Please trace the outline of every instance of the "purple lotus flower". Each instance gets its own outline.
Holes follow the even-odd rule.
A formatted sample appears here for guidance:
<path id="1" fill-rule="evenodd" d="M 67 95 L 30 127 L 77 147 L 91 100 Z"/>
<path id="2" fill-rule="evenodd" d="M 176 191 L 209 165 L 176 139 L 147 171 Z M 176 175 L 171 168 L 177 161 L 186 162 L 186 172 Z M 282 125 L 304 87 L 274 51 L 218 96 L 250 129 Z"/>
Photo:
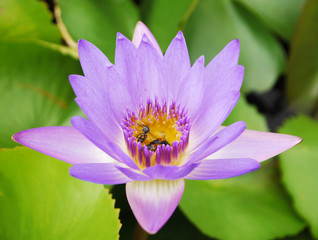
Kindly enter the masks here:
<path id="1" fill-rule="evenodd" d="M 126 192 L 129 203 L 140 225 L 149 233 L 156 233 L 170 217 L 179 203 L 184 190 L 184 179 L 202 180 L 221 179 L 241 175 L 258 169 L 261 162 L 286 150 L 300 142 L 301 138 L 288 135 L 247 130 L 244 122 L 240 121 L 226 127 L 221 126 L 239 99 L 244 70 L 244 66 L 237 65 L 239 56 L 239 40 L 232 40 L 205 68 L 204 57 L 200 57 L 191 67 L 187 47 L 182 32 L 177 33 L 164 55 L 152 34 L 144 24 L 139 22 L 136 27 L 132 42 L 118 32 L 117 38 L 115 60 L 114 66 L 101 51 L 92 44 L 84 40 L 78 42 L 79 57 L 85 76 L 71 75 L 70 82 L 77 96 L 76 101 L 89 119 L 77 116 L 71 119 L 72 127 L 47 127 L 25 130 L 14 135 L 13 139 L 19 143 L 43 153 L 74 165 L 70 169 L 70 174 L 79 179 L 100 184 L 119 184 L 126 183 Z"/>

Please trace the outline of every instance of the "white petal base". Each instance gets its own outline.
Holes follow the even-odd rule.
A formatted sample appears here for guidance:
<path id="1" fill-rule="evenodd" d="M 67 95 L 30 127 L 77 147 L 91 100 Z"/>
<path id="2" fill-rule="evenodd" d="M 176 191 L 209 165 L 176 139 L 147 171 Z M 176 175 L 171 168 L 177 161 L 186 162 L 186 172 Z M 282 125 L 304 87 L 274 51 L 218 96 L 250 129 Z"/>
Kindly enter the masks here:
<path id="1" fill-rule="evenodd" d="M 149 233 L 154 234 L 165 224 L 172 214 L 176 208 L 182 196 L 184 189 L 184 179 L 172 180 L 157 180 L 145 181 L 140 181 L 130 182 L 126 184 L 126 192 L 129 204 L 137 220 L 143 229 Z"/>

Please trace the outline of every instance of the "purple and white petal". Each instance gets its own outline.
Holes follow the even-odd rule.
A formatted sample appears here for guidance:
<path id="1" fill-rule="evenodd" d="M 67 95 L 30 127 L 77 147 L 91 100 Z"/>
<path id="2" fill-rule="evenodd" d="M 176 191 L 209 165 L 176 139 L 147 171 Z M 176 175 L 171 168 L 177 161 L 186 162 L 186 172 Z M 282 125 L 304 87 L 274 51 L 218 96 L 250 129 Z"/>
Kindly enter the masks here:
<path id="1" fill-rule="evenodd" d="M 186 179 L 199 180 L 211 180 L 228 178 L 237 176 L 245 174 L 260 168 L 260 163 L 254 159 L 244 158 L 234 158 L 232 159 L 215 159 L 211 160 L 211 159 L 202 160 L 199 166 L 194 169 L 190 174 L 185 177 Z"/>
<path id="2" fill-rule="evenodd" d="M 116 168 L 116 164 L 112 163 L 94 163 L 92 164 L 79 164 L 75 165 L 70 168 L 70 175 L 81 180 L 82 180 L 99 184 L 104 184 L 108 185 L 115 184 L 120 184 L 129 182 L 134 181 L 128 177 Z"/>
<path id="3" fill-rule="evenodd" d="M 38 128 L 26 130 L 15 134 L 12 138 L 17 142 L 35 150 L 50 156 L 72 164 L 89 163 L 105 163 L 116 162 L 116 161 L 89 141 L 88 139 L 73 127 L 41 127 L 43 128 Z"/>
<path id="4" fill-rule="evenodd" d="M 132 41 L 137 48 L 138 48 L 145 34 L 149 40 L 158 53 L 161 57 L 162 59 L 163 55 L 162 52 L 155 38 L 151 32 L 147 27 L 147 26 L 140 21 L 136 24 L 136 27 L 135 27 Z"/>
<path id="5" fill-rule="evenodd" d="M 184 179 L 174 180 L 175 181 L 165 180 L 139 181 L 127 183 L 126 186 L 126 193 L 128 201 L 133 212 L 141 227 L 151 234 L 155 234 L 165 224 L 172 214 L 176 208 L 182 196 L 184 189 Z"/>
<path id="6" fill-rule="evenodd" d="M 96 46 L 89 42 L 85 40 L 82 39 L 78 41 L 78 50 L 80 62 L 85 76 L 97 83 L 102 85 L 103 82 L 106 82 L 107 76 L 106 71 L 107 67 L 108 67 L 112 65 L 110 61 L 108 59 Z"/>
<path id="7" fill-rule="evenodd" d="M 164 63 L 165 75 L 167 79 L 169 90 L 170 95 L 168 97 L 173 97 L 177 96 L 178 91 L 181 86 L 181 82 L 190 69 L 191 68 L 191 64 L 187 47 L 183 34 L 180 30 L 174 39 L 173 39 L 165 53 L 164 58 Z"/>
<path id="8" fill-rule="evenodd" d="M 232 142 L 211 155 L 207 158 L 217 159 L 226 158 L 251 158 L 261 162 L 277 155 L 285 151 L 294 146 L 302 141 L 301 137 L 291 136 L 292 135 L 274 133 L 250 130 L 245 130 L 239 137 Z"/>

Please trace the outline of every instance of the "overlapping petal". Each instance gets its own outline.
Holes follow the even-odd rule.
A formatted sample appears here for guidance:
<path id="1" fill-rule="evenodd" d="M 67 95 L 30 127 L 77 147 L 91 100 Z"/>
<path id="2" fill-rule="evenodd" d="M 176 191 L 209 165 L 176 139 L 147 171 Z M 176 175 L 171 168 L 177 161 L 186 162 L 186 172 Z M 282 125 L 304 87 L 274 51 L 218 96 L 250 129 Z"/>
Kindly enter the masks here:
<path id="1" fill-rule="evenodd" d="M 108 59 L 96 46 L 89 42 L 85 40 L 82 39 L 78 41 L 78 50 L 80 62 L 85 76 L 89 78 L 90 79 L 94 80 L 95 83 L 103 83 L 107 77 L 106 71 L 107 67 L 112 65 L 110 61 Z"/>
<path id="2" fill-rule="evenodd" d="M 192 116 L 193 122 L 192 131 L 192 135 L 194 139 L 194 145 L 201 145 L 204 141 L 216 131 L 228 116 L 236 104 L 238 100 L 240 95 L 239 90 L 241 86 L 244 74 L 244 67 L 239 65 L 229 68 L 228 70 L 218 77 L 215 87 L 209 89 L 209 91 L 205 90 L 205 94 L 203 98 L 203 104 L 200 109 L 195 116 Z"/>
<path id="3" fill-rule="evenodd" d="M 132 73 L 132 85 L 133 93 L 135 94 L 137 101 L 141 99 L 145 102 L 148 98 L 153 99 L 156 97 L 161 97 L 165 99 L 167 92 L 167 80 L 164 76 L 163 64 L 163 60 L 146 35 L 144 35 L 138 48 L 136 57 L 135 62 L 135 67 Z"/>
<path id="4" fill-rule="evenodd" d="M 88 139 L 98 147 L 110 156 L 120 162 L 121 162 L 134 169 L 139 169 L 135 162 L 124 152 L 105 135 L 91 122 L 90 122 L 86 119 L 82 117 L 73 117 L 71 120 L 72 125 Z"/>
<path id="5" fill-rule="evenodd" d="M 13 136 L 14 140 L 19 143 L 42 153 L 72 164 L 89 163 L 100 163 L 115 162 L 115 160 L 108 155 L 97 147 L 86 138 L 78 131 L 72 127 L 41 127 L 43 128 L 38 128 L 26 130 L 18 133 Z"/>
<path id="6" fill-rule="evenodd" d="M 190 159 L 187 163 L 187 164 L 199 161 L 207 157 L 230 143 L 240 136 L 246 128 L 246 125 L 244 121 L 239 121 L 234 123 L 229 126 L 224 128 L 209 138 L 208 137 L 207 141 L 203 144 L 190 155 Z"/>
<path id="7" fill-rule="evenodd" d="M 178 92 L 180 89 L 181 83 L 186 74 L 187 74 L 191 67 L 187 46 L 182 32 L 180 30 L 174 39 L 173 39 L 165 53 L 164 57 L 164 61 L 165 77 L 167 78 L 168 86 L 169 98 L 173 98 L 173 97 L 177 96 Z"/>
<path id="8" fill-rule="evenodd" d="M 193 65 L 186 75 L 178 88 L 177 101 L 177 102 L 181 102 L 184 106 L 186 106 L 189 112 L 190 116 L 195 116 L 199 110 L 199 106 L 203 105 L 205 103 L 202 103 L 203 96 L 202 91 L 203 93 L 205 85 L 204 78 L 204 58 L 202 55 Z"/>
<path id="9" fill-rule="evenodd" d="M 140 44 L 145 35 L 147 37 L 160 56 L 163 57 L 163 55 L 159 45 L 155 38 L 151 32 L 147 27 L 147 26 L 140 21 L 136 24 L 136 26 L 134 32 L 132 41 L 136 47 L 139 47 Z"/>
<path id="10" fill-rule="evenodd" d="M 245 158 L 234 158 L 232 159 L 214 159 L 212 160 L 208 159 L 201 161 L 199 166 L 194 169 L 190 174 L 185 177 L 186 179 L 199 180 L 211 180 L 228 178 L 237 176 L 245 174 L 260 168 L 259 162 L 253 159 Z"/>
<path id="11" fill-rule="evenodd" d="M 70 175 L 79 179 L 86 181 L 100 184 L 104 184 L 108 185 L 113 184 L 120 184 L 130 182 L 134 180 L 130 178 L 117 169 L 116 165 L 113 163 L 92 163 L 90 164 L 77 164 L 71 167 L 70 170 Z"/>
<path id="12" fill-rule="evenodd" d="M 126 192 L 128 201 L 130 205 L 135 216 L 142 227 L 148 232 L 153 234 L 157 232 L 166 222 L 170 217 L 176 208 L 182 196 L 184 189 L 184 182 L 183 178 L 178 180 L 161 180 L 143 181 L 131 182 L 126 184 Z"/>

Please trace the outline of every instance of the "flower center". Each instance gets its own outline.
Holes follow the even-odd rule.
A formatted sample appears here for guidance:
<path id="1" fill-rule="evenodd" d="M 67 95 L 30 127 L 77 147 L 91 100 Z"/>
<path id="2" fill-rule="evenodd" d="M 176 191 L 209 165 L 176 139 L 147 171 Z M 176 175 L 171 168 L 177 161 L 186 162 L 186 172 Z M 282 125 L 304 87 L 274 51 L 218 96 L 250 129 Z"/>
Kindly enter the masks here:
<path id="1" fill-rule="evenodd" d="M 124 118 L 122 126 L 127 147 L 129 154 L 135 161 L 138 166 L 142 169 L 159 164 L 164 165 L 178 165 L 180 162 L 188 143 L 190 128 L 190 120 L 187 114 L 187 110 L 174 102 L 168 107 L 164 101 L 161 105 L 157 98 L 155 101 L 148 100 L 146 106 L 142 105 L 139 105 L 138 113 L 132 112 L 128 110 L 125 118 Z"/>

